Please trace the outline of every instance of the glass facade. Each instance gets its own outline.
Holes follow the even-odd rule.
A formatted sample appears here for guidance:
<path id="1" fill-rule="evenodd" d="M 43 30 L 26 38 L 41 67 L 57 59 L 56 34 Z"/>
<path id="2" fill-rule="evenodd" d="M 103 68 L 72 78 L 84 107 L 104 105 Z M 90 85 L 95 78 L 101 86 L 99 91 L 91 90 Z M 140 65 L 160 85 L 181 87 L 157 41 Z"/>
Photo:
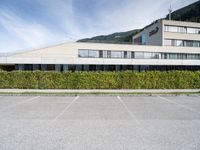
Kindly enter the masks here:
<path id="1" fill-rule="evenodd" d="M 84 57 L 82 58 L 89 57 L 89 50 L 79 50 L 78 53 L 79 57 Z"/>
<path id="2" fill-rule="evenodd" d="M 122 58 L 122 51 L 111 51 L 111 58 Z"/>
<path id="3" fill-rule="evenodd" d="M 172 32 L 183 33 L 196 34 L 200 34 L 200 28 L 187 27 L 177 26 L 165 25 L 164 27 L 164 31 L 167 32 Z"/>
<path id="4" fill-rule="evenodd" d="M 99 58 L 99 55 L 100 51 L 94 50 L 90 50 L 89 53 L 89 58 Z"/>
<path id="5" fill-rule="evenodd" d="M 180 53 L 173 53 L 151 52 L 147 52 L 125 51 L 113 51 L 107 50 L 109 51 L 103 50 L 79 50 L 79 57 L 82 58 L 105 58 L 122 59 L 174 59 L 191 60 L 200 60 L 200 54 Z M 103 54 L 103 55 L 101 54 L 102 52 Z"/>
<path id="6" fill-rule="evenodd" d="M 180 70 L 191 70 L 193 71 L 200 70 L 200 66 L 193 66 L 177 65 L 179 66 L 173 65 L 103 65 L 85 64 L 60 64 L 56 66 L 59 68 L 55 68 L 52 69 L 58 71 L 64 71 L 62 72 L 69 71 L 110 71 L 123 71 L 127 70 L 138 71 L 150 71 L 157 70 L 161 71 Z M 0 69 L 7 71 L 18 70 L 33 71 L 35 70 L 52 71 L 47 69 L 50 67 L 48 67 L 49 65 L 52 66 L 51 64 L 44 65 L 42 64 L 37 64 L 38 68 L 36 69 L 36 68 L 34 69 L 34 65 L 32 64 L 17 64 L 13 65 L 4 66 L 6 65 L 0 65 Z M 193 57 L 192 55 L 189 57 Z M 55 65 L 53 65 L 53 67 L 55 67 Z"/>
<path id="7" fill-rule="evenodd" d="M 200 41 L 185 40 L 181 40 L 171 39 L 164 39 L 164 45 L 167 46 L 176 46 L 191 47 L 200 47 Z"/>

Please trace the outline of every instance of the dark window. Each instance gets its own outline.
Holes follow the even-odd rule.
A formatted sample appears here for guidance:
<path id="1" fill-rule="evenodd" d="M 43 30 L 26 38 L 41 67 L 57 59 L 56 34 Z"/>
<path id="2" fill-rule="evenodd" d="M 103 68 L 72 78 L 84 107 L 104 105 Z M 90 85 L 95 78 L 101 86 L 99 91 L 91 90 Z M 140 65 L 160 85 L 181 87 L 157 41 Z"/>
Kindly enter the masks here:
<path id="1" fill-rule="evenodd" d="M 131 52 L 131 58 L 135 58 L 135 53 L 133 52 Z"/>
<path id="2" fill-rule="evenodd" d="M 107 51 L 107 58 L 111 58 L 111 51 Z"/>
<path id="3" fill-rule="evenodd" d="M 127 58 L 127 51 L 124 51 L 124 58 Z"/>
<path id="4" fill-rule="evenodd" d="M 103 58 L 103 50 L 100 50 L 99 53 L 99 58 Z"/>

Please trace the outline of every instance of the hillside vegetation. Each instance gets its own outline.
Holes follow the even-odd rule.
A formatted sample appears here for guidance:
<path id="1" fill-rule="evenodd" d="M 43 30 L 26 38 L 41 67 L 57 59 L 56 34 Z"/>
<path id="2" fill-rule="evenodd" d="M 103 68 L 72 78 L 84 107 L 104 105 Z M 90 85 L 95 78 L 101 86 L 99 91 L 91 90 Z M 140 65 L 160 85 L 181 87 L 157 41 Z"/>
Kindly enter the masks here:
<path id="1" fill-rule="evenodd" d="M 185 21 L 196 22 L 200 23 L 200 1 L 198 1 L 181 9 L 177 10 L 172 13 L 172 20 Z M 168 16 L 168 14 L 166 18 L 167 20 Z"/>
<path id="2" fill-rule="evenodd" d="M 90 38 L 83 39 L 78 41 L 79 42 L 86 42 L 101 43 L 108 43 L 121 44 L 125 43 L 123 44 L 128 44 L 132 43 L 132 36 L 138 33 L 141 30 L 136 30 L 138 29 L 134 30 L 133 30 L 125 32 L 119 32 L 108 35 L 103 35 Z"/>
<path id="3" fill-rule="evenodd" d="M 131 44 L 132 42 L 132 36 L 136 34 L 140 31 L 140 29 L 137 29 L 133 30 L 125 32 L 119 32 L 108 35 L 103 35 L 90 38 L 82 39 L 76 42 L 85 42 L 102 43 L 106 43 L 125 44 Z M 200 22 L 200 1 L 198 1 L 194 3 L 178 10 L 177 10 L 172 13 L 172 19 L 174 20 L 187 21 L 196 22 Z M 168 15 L 167 14 L 166 19 L 168 19 Z"/>

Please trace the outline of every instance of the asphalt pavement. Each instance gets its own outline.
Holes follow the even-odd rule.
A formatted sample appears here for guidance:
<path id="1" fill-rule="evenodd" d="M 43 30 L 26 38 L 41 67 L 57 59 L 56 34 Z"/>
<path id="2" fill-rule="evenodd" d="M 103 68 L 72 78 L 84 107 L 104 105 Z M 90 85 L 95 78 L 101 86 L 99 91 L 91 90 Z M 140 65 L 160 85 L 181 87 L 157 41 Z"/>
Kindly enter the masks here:
<path id="1" fill-rule="evenodd" d="M 142 150 L 200 150 L 200 96 L 158 96 L 101 96 L 6 96 L 0 95 L 0 150 L 53 150 L 57 149 L 70 150 Z"/>

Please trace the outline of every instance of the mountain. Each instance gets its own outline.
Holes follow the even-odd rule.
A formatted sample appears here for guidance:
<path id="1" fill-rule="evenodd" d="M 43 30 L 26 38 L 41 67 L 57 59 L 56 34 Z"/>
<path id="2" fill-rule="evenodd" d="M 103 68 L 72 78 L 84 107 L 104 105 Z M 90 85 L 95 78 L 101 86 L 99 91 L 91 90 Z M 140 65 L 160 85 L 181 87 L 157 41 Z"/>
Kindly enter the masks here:
<path id="1" fill-rule="evenodd" d="M 108 35 L 103 35 L 90 38 L 83 39 L 76 41 L 79 42 L 86 42 L 101 43 L 105 43 L 126 44 L 131 44 L 132 42 L 132 36 L 138 33 L 141 29 L 136 29 L 134 30 L 133 30 L 125 32 L 119 32 Z M 198 0 L 198 1 L 194 3 L 180 9 L 173 12 L 172 15 L 172 20 L 186 21 L 195 22 L 199 22 L 200 24 L 200 0 Z M 169 16 L 167 15 L 165 19 L 168 19 Z"/>
<path id="2" fill-rule="evenodd" d="M 175 11 L 172 14 L 172 20 L 185 21 L 196 22 L 200 23 L 200 0 L 196 2 L 185 7 Z M 168 19 L 168 15 L 167 14 L 166 19 Z"/>
<path id="3" fill-rule="evenodd" d="M 119 43 L 124 44 L 122 43 L 130 44 L 132 41 L 132 37 L 135 33 L 136 34 L 141 30 L 135 29 L 137 30 L 133 30 L 125 32 L 119 32 L 108 35 L 103 35 L 90 38 L 82 39 L 76 42 L 86 42 L 101 43 L 108 43 L 121 44 Z"/>

